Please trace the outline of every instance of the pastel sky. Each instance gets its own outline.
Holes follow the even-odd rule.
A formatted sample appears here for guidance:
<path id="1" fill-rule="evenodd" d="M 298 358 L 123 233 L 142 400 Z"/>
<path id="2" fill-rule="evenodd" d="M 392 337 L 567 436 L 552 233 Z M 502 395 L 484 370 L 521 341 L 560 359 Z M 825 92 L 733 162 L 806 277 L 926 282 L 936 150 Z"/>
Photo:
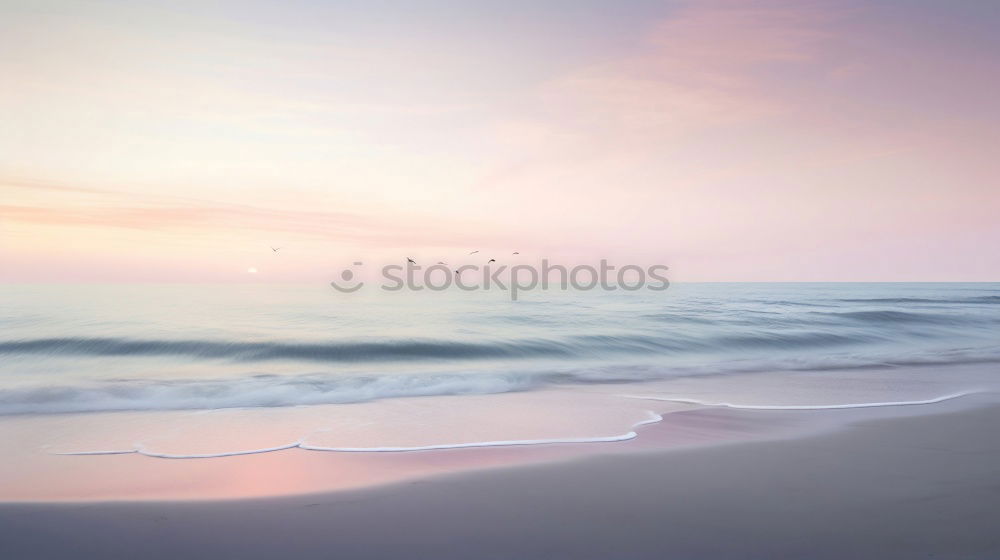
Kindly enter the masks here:
<path id="1" fill-rule="evenodd" d="M 339 1 L 140 2 L 4 0 L 0 13 L 0 281 L 245 281 L 252 266 L 255 281 L 323 281 L 352 261 L 461 261 L 468 252 L 587 262 L 598 260 L 670 265 L 674 281 L 1000 280 L 1000 2 L 517 1 L 470 2 Z"/>

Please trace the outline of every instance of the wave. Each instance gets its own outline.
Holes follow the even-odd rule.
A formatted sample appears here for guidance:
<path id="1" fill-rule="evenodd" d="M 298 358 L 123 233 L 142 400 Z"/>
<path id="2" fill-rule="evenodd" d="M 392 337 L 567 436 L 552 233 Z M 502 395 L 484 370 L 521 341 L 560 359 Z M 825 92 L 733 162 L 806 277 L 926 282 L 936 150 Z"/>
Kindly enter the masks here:
<path id="1" fill-rule="evenodd" d="M 716 322 L 708 318 L 691 315 L 686 315 L 679 313 L 674 313 L 664 312 L 662 313 L 650 313 L 641 315 L 641 318 L 672 323 L 685 323 L 703 325 L 711 325 Z"/>
<path id="2" fill-rule="evenodd" d="M 756 405 L 736 404 L 725 402 L 713 402 L 694 399 L 633 395 L 621 395 L 622 397 L 629 398 L 705 406 L 750 410 L 822 410 L 866 408 L 922 405 L 935 404 L 983 392 L 984 391 L 966 391 L 923 400 L 897 401 L 819 405 Z"/>
<path id="3" fill-rule="evenodd" d="M 957 298 L 918 298 L 906 297 L 884 298 L 857 298 L 839 299 L 835 301 L 847 303 L 852 303 L 873 304 L 877 303 L 882 304 L 886 303 L 893 304 L 922 303 L 945 304 L 1000 304 L 1000 296 L 992 295 L 986 296 L 976 296 Z"/>
<path id="4" fill-rule="evenodd" d="M 825 348 L 868 343 L 882 338 L 872 334 L 846 334 L 818 331 L 807 332 L 792 334 L 773 332 L 761 332 L 753 334 L 725 336 L 715 338 L 717 344 L 727 347 L 743 349 L 802 348 Z"/>
<path id="5" fill-rule="evenodd" d="M 949 324 L 963 322 L 970 322 L 970 318 L 954 315 L 888 310 L 874 310 L 868 311 L 826 312 L 810 312 L 814 315 L 842 319 L 872 324 Z"/>
<path id="6" fill-rule="evenodd" d="M 151 339 L 67 337 L 0 341 L 0 355 L 50 355 L 104 357 L 183 357 L 193 359 L 221 359 L 239 362 L 257 362 L 281 360 L 333 363 L 356 363 L 389 361 L 521 359 L 540 358 L 571 358 L 591 355 L 688 353 L 703 350 L 724 350 L 728 347 L 751 348 L 806 348 L 838 346 L 871 342 L 873 335 L 847 334 L 805 330 L 798 332 L 766 332 L 699 338 L 688 335 L 659 336 L 639 334 L 617 335 L 581 335 L 559 339 L 541 338 L 477 341 L 462 341 L 438 339 L 392 339 L 373 341 L 292 342 L 262 341 L 159 340 Z"/>
<path id="7" fill-rule="evenodd" d="M 280 376 L 263 375 L 248 378 L 174 381 L 149 381 L 125 380 L 94 386 L 41 387 L 0 390 L 0 415 L 35 413 L 105 412 L 133 410 L 177 410 L 268 407 L 355 403 L 388 398 L 472 394 L 491 394 L 528 390 L 550 381 L 551 374 L 532 374 L 505 373 L 501 374 L 435 374 L 352 376 L 324 376 L 320 375 Z"/>
<path id="8" fill-rule="evenodd" d="M 332 372 L 294 375 L 257 375 L 227 378 L 162 380 L 150 379 L 122 379 L 82 385 L 20 387 L 0 390 L 0 415 L 108 412 L 138 410 L 196 410 L 341 404 L 410 397 L 491 394 L 525 391 L 560 385 L 617 384 L 711 375 L 735 375 L 769 371 L 826 371 L 985 364 L 1000 362 L 1000 348 L 978 349 L 971 348 L 960 351 L 937 351 L 899 356 L 821 356 L 799 359 L 780 359 L 736 360 L 699 365 L 671 366 L 644 364 L 607 364 L 512 371 L 470 371 L 447 373 L 407 373 L 368 375 L 351 375 Z"/>
<path id="9" fill-rule="evenodd" d="M 291 360 L 334 363 L 339 362 L 349 363 L 381 361 L 511 359 L 576 357 L 597 352 L 666 352 L 690 349 L 695 346 L 695 341 L 651 336 L 582 335 L 559 340 L 543 338 L 481 341 L 476 342 L 433 339 L 394 339 L 374 341 L 336 341 L 317 343 L 264 341 L 258 342 L 191 340 L 159 340 L 116 338 L 52 338 L 0 341 L 0 354 L 33 354 L 105 357 L 171 356 L 198 359 L 226 359 L 243 362 L 279 360 Z"/>
<path id="10" fill-rule="evenodd" d="M 811 307 L 828 307 L 828 305 L 821 303 L 815 303 L 799 301 L 787 300 L 759 299 L 750 299 L 751 302 L 759 304 L 764 304 L 770 306 L 788 306 Z"/>
<path id="11" fill-rule="evenodd" d="M 159 340 L 142 339 L 66 337 L 5 341 L 0 341 L 0 354 L 52 354 L 115 357 L 140 356 L 181 356 L 206 359 L 228 359 L 240 361 L 263 361 L 285 359 L 331 362 L 359 362 L 381 360 L 392 360 L 535 357 L 572 355 L 572 349 L 557 341 L 541 339 L 509 341 L 475 342 L 432 340 L 342 341 L 318 343 L 261 341 Z"/>

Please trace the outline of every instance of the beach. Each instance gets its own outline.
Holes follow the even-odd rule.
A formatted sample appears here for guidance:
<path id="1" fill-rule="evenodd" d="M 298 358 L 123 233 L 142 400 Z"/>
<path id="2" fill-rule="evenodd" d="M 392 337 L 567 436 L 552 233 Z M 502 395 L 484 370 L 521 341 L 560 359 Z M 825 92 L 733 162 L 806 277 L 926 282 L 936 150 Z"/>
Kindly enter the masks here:
<path id="1" fill-rule="evenodd" d="M 450 292 L 430 299 L 409 295 L 336 296 L 306 287 L 12 287 L 0 350 L 0 558 L 142 558 L 537 558 L 996 558 L 1000 551 L 994 529 L 1000 522 L 1000 377 L 998 284 L 701 284 L 676 286 L 667 300 L 651 294 L 549 294 L 514 303 Z"/>
<path id="2" fill-rule="evenodd" d="M 994 431 L 1000 420 L 1000 407 L 983 401 L 970 406 L 929 405 L 909 414 L 858 422 L 839 430 L 772 441 L 756 441 L 682 449 L 593 456 L 548 463 L 433 476 L 359 490 L 276 498 L 215 501 L 101 502 L 11 504 L 0 506 L 0 555 L 6 558 L 77 558 L 138 557 L 149 559 L 189 557 L 306 558 L 994 558 L 1000 555 L 1000 440 Z"/>
<path id="3" fill-rule="evenodd" d="M 402 559 L 409 560 L 1000 560 L 1000 253 L 999 112 L 992 82 L 1000 78 L 1000 2 L 719 0 L 382 2 L 321 1 L 119 2 L 0 1 L 0 111 L 0 560 Z"/>

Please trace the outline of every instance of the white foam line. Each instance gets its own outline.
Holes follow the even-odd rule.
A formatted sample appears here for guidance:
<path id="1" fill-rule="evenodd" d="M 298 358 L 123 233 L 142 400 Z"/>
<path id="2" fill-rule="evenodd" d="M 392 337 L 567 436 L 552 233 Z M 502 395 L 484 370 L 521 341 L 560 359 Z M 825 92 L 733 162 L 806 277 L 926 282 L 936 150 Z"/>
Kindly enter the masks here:
<path id="1" fill-rule="evenodd" d="M 653 396 L 629 395 L 621 395 L 622 397 L 629 398 L 660 401 L 706 406 L 753 410 L 811 410 L 844 409 L 921 405 L 934 404 L 978 393 L 980 391 L 967 391 L 924 400 L 908 401 L 896 401 L 865 403 L 856 403 L 825 405 L 743 405 L 724 402 L 711 402 L 692 399 L 657 397 Z"/>
<path id="2" fill-rule="evenodd" d="M 53 455 L 77 456 L 100 455 L 109 455 L 132 454 L 138 453 L 137 449 L 131 449 L 129 450 L 104 450 L 88 451 L 66 452 L 48 452 Z"/>
<path id="3" fill-rule="evenodd" d="M 617 442 L 633 439 L 638 435 L 634 430 L 624 434 L 604 437 L 524 440 L 508 440 L 429 445 L 423 446 L 401 447 L 326 447 L 303 444 L 298 447 L 306 450 L 315 451 L 340 452 L 403 452 L 471 448 L 519 446 L 551 444 L 578 443 Z"/>
<path id="4" fill-rule="evenodd" d="M 636 428 L 662 421 L 662 416 L 651 411 L 646 411 L 649 417 L 634 424 L 631 431 L 624 434 L 609 436 L 523 440 L 506 440 L 403 447 L 326 447 L 309 445 L 301 441 L 280 446 L 250 450 L 204 454 L 172 454 L 149 451 L 138 445 L 135 449 L 127 450 L 66 452 L 52 453 L 59 455 L 95 455 L 140 454 L 150 457 L 168 459 L 191 459 L 214 458 L 265 453 L 297 448 L 309 451 L 336 452 L 370 452 L 377 453 L 423 451 L 468 448 L 522 446 L 535 445 L 613 442 L 627 441 L 637 437 Z"/>
<path id="5" fill-rule="evenodd" d="M 155 458 L 174 459 L 188 459 L 211 458 L 258 454 L 294 448 L 299 446 L 298 442 L 289 444 L 267 448 L 205 454 L 173 454 L 156 452 L 147 450 L 139 446 L 130 450 L 105 450 L 89 451 L 67 452 L 51 452 L 51 454 L 57 455 L 80 456 L 103 455 L 137 454 Z"/>
<path id="6" fill-rule="evenodd" d="M 266 448 L 247 450 L 225 452 L 202 454 L 176 454 L 162 453 L 150 451 L 140 448 L 136 450 L 136 453 L 150 457 L 168 459 L 191 459 L 214 458 L 258 454 L 266 453 L 295 448 L 300 446 L 299 442 L 289 444 Z"/>
<path id="7" fill-rule="evenodd" d="M 649 418 L 641 421 L 633 425 L 633 429 L 646 425 L 657 423 L 662 421 L 663 419 L 662 415 L 655 413 L 651 411 L 646 411 Z"/>
<path id="8" fill-rule="evenodd" d="M 638 436 L 634 428 L 662 421 L 662 416 L 647 410 L 649 418 L 633 424 L 633 430 L 625 434 L 610 436 L 571 438 L 561 438 L 526 440 L 508 440 L 429 445 L 425 446 L 399 447 L 370 447 L 366 448 L 313 446 L 303 443 L 298 446 L 303 449 L 313 451 L 344 452 L 403 452 L 471 448 L 521 446 L 555 444 L 618 442 L 630 440 Z"/>

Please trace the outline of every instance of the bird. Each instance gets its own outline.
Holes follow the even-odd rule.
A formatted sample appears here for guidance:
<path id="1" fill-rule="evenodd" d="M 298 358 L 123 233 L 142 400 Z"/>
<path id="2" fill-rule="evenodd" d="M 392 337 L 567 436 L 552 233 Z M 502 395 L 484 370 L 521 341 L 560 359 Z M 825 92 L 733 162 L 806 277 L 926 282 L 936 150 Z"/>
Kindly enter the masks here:
<path id="1" fill-rule="evenodd" d="M 447 265 L 447 263 L 440 261 L 438 261 L 437 264 L 442 265 Z"/>
<path id="2" fill-rule="evenodd" d="M 475 254 L 479 252 L 479 250 L 475 250 L 471 252 L 470 251 L 469 255 Z"/>
<path id="3" fill-rule="evenodd" d="M 487 264 L 491 263 L 495 263 L 496 262 L 495 259 L 490 259 Z"/>
<path id="4" fill-rule="evenodd" d="M 515 255 L 519 255 L 519 252 L 516 252 L 516 251 L 511 254 Z"/>
<path id="5" fill-rule="evenodd" d="M 407 257 L 407 262 L 411 264 L 416 264 L 414 260 L 411 258 Z"/>
<path id="6" fill-rule="evenodd" d="M 271 246 L 272 252 L 276 253 L 282 248 L 278 248 Z"/>
<path id="7" fill-rule="evenodd" d="M 460 271 L 459 270 L 455 270 L 454 273 L 456 275 L 460 275 Z"/>

